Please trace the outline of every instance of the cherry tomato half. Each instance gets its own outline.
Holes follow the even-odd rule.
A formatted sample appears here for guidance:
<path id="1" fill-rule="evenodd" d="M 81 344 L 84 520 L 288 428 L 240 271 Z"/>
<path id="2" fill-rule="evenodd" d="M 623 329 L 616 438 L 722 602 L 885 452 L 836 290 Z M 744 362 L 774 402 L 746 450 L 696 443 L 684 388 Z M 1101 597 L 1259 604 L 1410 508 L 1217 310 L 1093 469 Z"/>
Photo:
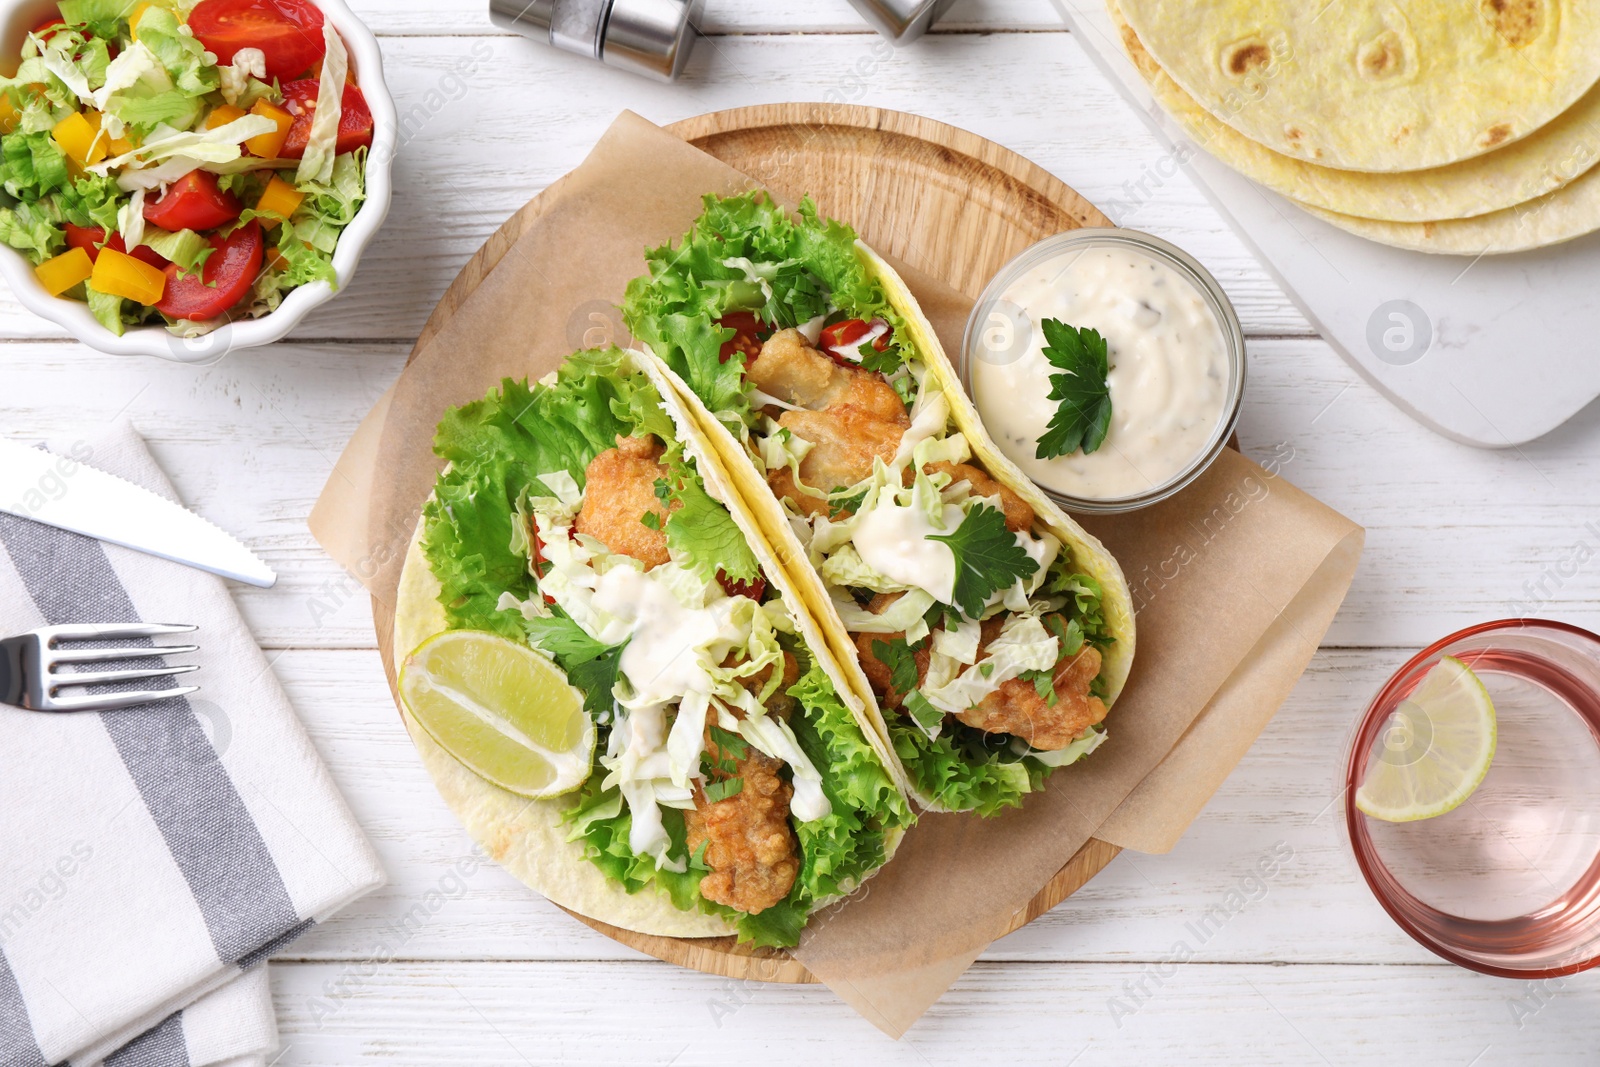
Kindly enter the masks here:
<path id="1" fill-rule="evenodd" d="M 545 542 L 537 531 L 534 518 L 530 516 L 528 520 L 529 534 L 533 551 L 533 570 L 536 575 L 543 576 L 543 566 L 546 561 L 544 555 Z M 548 593 L 544 593 L 543 598 L 546 604 L 552 605 L 556 604 L 556 600 Z M 569 528 L 569 540 L 575 538 L 575 532 L 574 528 Z"/>
<path id="2" fill-rule="evenodd" d="M 165 296 L 156 308 L 171 318 L 201 321 L 217 318 L 240 302 L 251 289 L 262 269 L 264 250 L 262 231 L 258 222 L 253 220 L 227 237 L 213 236 L 210 243 L 216 250 L 207 260 L 201 275 L 191 274 L 180 276 L 178 264 L 166 267 L 167 282 Z"/>
<path id="3" fill-rule="evenodd" d="M 142 245 L 129 253 L 121 233 L 113 233 L 108 236 L 104 229 L 97 227 L 79 227 L 67 222 L 64 227 L 69 248 L 83 248 L 89 256 L 92 263 L 97 259 L 100 251 L 105 248 L 131 255 L 136 259 L 158 269 L 165 269 L 170 262 L 151 248 Z"/>
<path id="4" fill-rule="evenodd" d="M 759 603 L 767 587 L 766 579 L 759 575 L 754 579 L 749 581 L 735 581 L 729 578 L 725 572 L 719 569 L 716 578 L 725 593 L 730 597 L 744 596 Z"/>
<path id="5" fill-rule="evenodd" d="M 209 172 L 196 170 L 172 183 L 160 199 L 145 204 L 144 217 L 149 222 L 168 231 L 188 230 L 201 231 L 216 228 L 238 219 L 244 207 L 237 198 L 221 189 L 217 177 Z"/>
<path id="6" fill-rule="evenodd" d="M 202 0 L 189 15 L 188 24 L 206 49 L 216 54 L 220 65 L 231 65 L 238 50 L 257 47 L 265 53 L 266 79 L 287 81 L 320 67 L 325 54 L 323 33 L 324 17 L 320 10 L 306 0 Z"/>
<path id="7" fill-rule="evenodd" d="M 736 330 L 735 336 L 722 344 L 719 354 L 719 362 L 725 363 L 737 352 L 745 354 L 747 366 L 759 356 L 763 340 L 771 334 L 771 330 L 754 314 L 749 312 L 732 312 L 722 317 L 718 322 L 719 327 Z"/>
<path id="8" fill-rule="evenodd" d="M 861 319 L 847 319 L 824 328 L 820 337 L 821 347 L 840 365 L 853 367 L 854 363 L 834 348 L 850 350 L 864 340 L 873 327 Z M 872 342 L 874 350 L 881 352 L 888 348 L 892 340 L 892 329 L 886 329 L 884 333 Z"/>
<path id="9" fill-rule="evenodd" d="M 306 78 L 283 85 L 284 105 L 295 118 L 280 154 L 283 159 L 300 159 L 304 156 L 308 143 L 320 88 L 319 79 Z M 347 83 L 342 96 L 341 111 L 335 153 L 342 155 L 373 144 L 374 125 L 372 114 L 359 87 Z"/>

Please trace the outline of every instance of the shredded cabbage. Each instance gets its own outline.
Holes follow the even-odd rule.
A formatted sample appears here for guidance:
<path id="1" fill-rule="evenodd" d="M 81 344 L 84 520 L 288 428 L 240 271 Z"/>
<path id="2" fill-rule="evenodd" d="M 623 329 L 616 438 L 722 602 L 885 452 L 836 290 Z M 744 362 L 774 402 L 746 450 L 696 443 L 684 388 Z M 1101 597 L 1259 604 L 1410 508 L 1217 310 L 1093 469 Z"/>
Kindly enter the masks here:
<path id="1" fill-rule="evenodd" d="M 348 54 L 330 19 L 323 24 L 326 52 L 320 76 L 318 99 L 306 149 L 296 174 L 296 184 L 316 183 L 325 185 L 332 177 L 338 132 L 342 113 L 342 99 L 348 71 Z"/>

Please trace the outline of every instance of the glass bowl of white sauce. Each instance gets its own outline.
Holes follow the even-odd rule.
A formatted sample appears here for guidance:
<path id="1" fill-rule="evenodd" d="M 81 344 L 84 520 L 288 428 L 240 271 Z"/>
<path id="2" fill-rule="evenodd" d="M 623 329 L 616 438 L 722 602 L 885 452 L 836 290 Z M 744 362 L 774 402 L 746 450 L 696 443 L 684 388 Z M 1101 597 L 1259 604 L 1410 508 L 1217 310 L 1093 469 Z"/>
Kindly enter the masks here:
<path id="1" fill-rule="evenodd" d="M 1060 506 L 1080 513 L 1130 512 L 1169 498 L 1197 479 L 1219 455 L 1237 426 L 1246 375 L 1245 345 L 1237 315 L 1215 278 L 1183 250 L 1153 236 L 1126 229 L 1085 228 L 1057 235 L 1035 244 L 1004 267 L 986 287 L 967 324 L 960 369 L 964 385 L 999 448 Z M 1103 444 L 1095 451 L 1039 459 L 1038 440 L 1061 405 L 1049 399 L 1052 375 L 1064 373 L 1047 359 L 1041 322 L 1046 319 L 1099 332 L 1107 344 L 1112 419 Z"/>

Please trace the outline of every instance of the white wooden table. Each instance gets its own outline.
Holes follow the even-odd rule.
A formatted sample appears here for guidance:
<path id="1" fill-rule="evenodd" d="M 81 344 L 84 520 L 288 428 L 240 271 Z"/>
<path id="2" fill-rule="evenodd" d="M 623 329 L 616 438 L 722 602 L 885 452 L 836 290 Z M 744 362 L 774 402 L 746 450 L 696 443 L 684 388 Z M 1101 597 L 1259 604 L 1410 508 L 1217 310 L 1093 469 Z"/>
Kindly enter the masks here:
<path id="1" fill-rule="evenodd" d="M 1401 934 L 1367 893 L 1342 840 L 1335 776 L 1348 727 L 1377 686 L 1412 650 L 1464 624 L 1526 611 L 1600 628 L 1600 570 L 1571 565 L 1600 548 L 1600 416 L 1592 409 L 1550 437 L 1516 451 L 1480 452 L 1432 436 L 1381 399 L 1320 340 L 1184 178 L 1147 177 L 1160 155 L 1145 129 L 1085 59 L 1048 0 L 963 0 L 933 36 L 896 51 L 868 32 L 844 0 L 710 0 L 703 39 L 681 83 L 663 88 L 492 30 L 482 0 L 363 0 L 355 5 L 382 37 L 388 76 L 406 125 L 393 214 L 349 292 L 310 319 L 292 341 L 202 370 L 99 356 L 0 299 L 0 433 L 37 440 L 129 415 L 192 507 L 252 543 L 283 576 L 276 590 L 237 592 L 245 614 L 388 868 L 392 884 L 290 947 L 272 966 L 286 1065 L 829 1062 L 859 1052 L 881 1063 L 1411 1063 L 1594 1062 L 1600 1033 L 1600 980 L 1588 975 L 1538 986 L 1477 976 L 1443 964 Z M 1143 179 L 1156 193 L 1122 223 L 1150 230 L 1194 252 L 1227 286 L 1249 333 L 1252 380 L 1239 433 L 1246 454 L 1278 457 L 1285 476 L 1369 528 L 1367 557 L 1325 647 L 1278 717 L 1172 855 L 1125 855 L 1065 905 L 993 947 L 901 1043 L 890 1042 L 820 987 L 775 987 L 718 980 L 643 958 L 580 925 L 477 856 L 416 762 L 383 683 L 365 595 L 318 549 L 304 521 L 349 433 L 398 372 L 429 311 L 464 261 L 509 213 L 577 162 L 622 107 L 662 122 L 737 105 L 818 98 L 915 111 L 980 133 L 1030 157 L 1100 204 Z M 1253 880 L 1257 859 L 1277 847 L 1293 856 L 1270 881 Z M 1199 916 L 1216 907 L 1232 915 L 1203 938 Z"/>

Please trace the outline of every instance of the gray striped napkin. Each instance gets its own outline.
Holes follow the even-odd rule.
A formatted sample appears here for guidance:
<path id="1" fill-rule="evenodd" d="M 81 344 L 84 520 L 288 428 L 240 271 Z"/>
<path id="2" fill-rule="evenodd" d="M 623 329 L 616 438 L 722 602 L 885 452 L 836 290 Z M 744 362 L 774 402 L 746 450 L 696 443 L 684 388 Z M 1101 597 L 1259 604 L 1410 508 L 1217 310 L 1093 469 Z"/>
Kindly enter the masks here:
<path id="1" fill-rule="evenodd" d="M 199 693 L 132 710 L 56 717 L 0 706 L 0 1050 L 0 1067 L 106 1064 L 110 1067 L 246 1067 L 264 1062 L 277 1042 L 264 966 L 266 956 L 383 881 L 377 861 L 218 577 L 0 513 L 0 635 L 58 623 L 181 622 L 198 624 Z M 136 433 L 124 423 L 101 435 L 64 443 L 51 451 L 114 473 L 176 500 L 173 490 Z M 65 461 L 44 493 L 71 493 L 73 464 Z"/>

